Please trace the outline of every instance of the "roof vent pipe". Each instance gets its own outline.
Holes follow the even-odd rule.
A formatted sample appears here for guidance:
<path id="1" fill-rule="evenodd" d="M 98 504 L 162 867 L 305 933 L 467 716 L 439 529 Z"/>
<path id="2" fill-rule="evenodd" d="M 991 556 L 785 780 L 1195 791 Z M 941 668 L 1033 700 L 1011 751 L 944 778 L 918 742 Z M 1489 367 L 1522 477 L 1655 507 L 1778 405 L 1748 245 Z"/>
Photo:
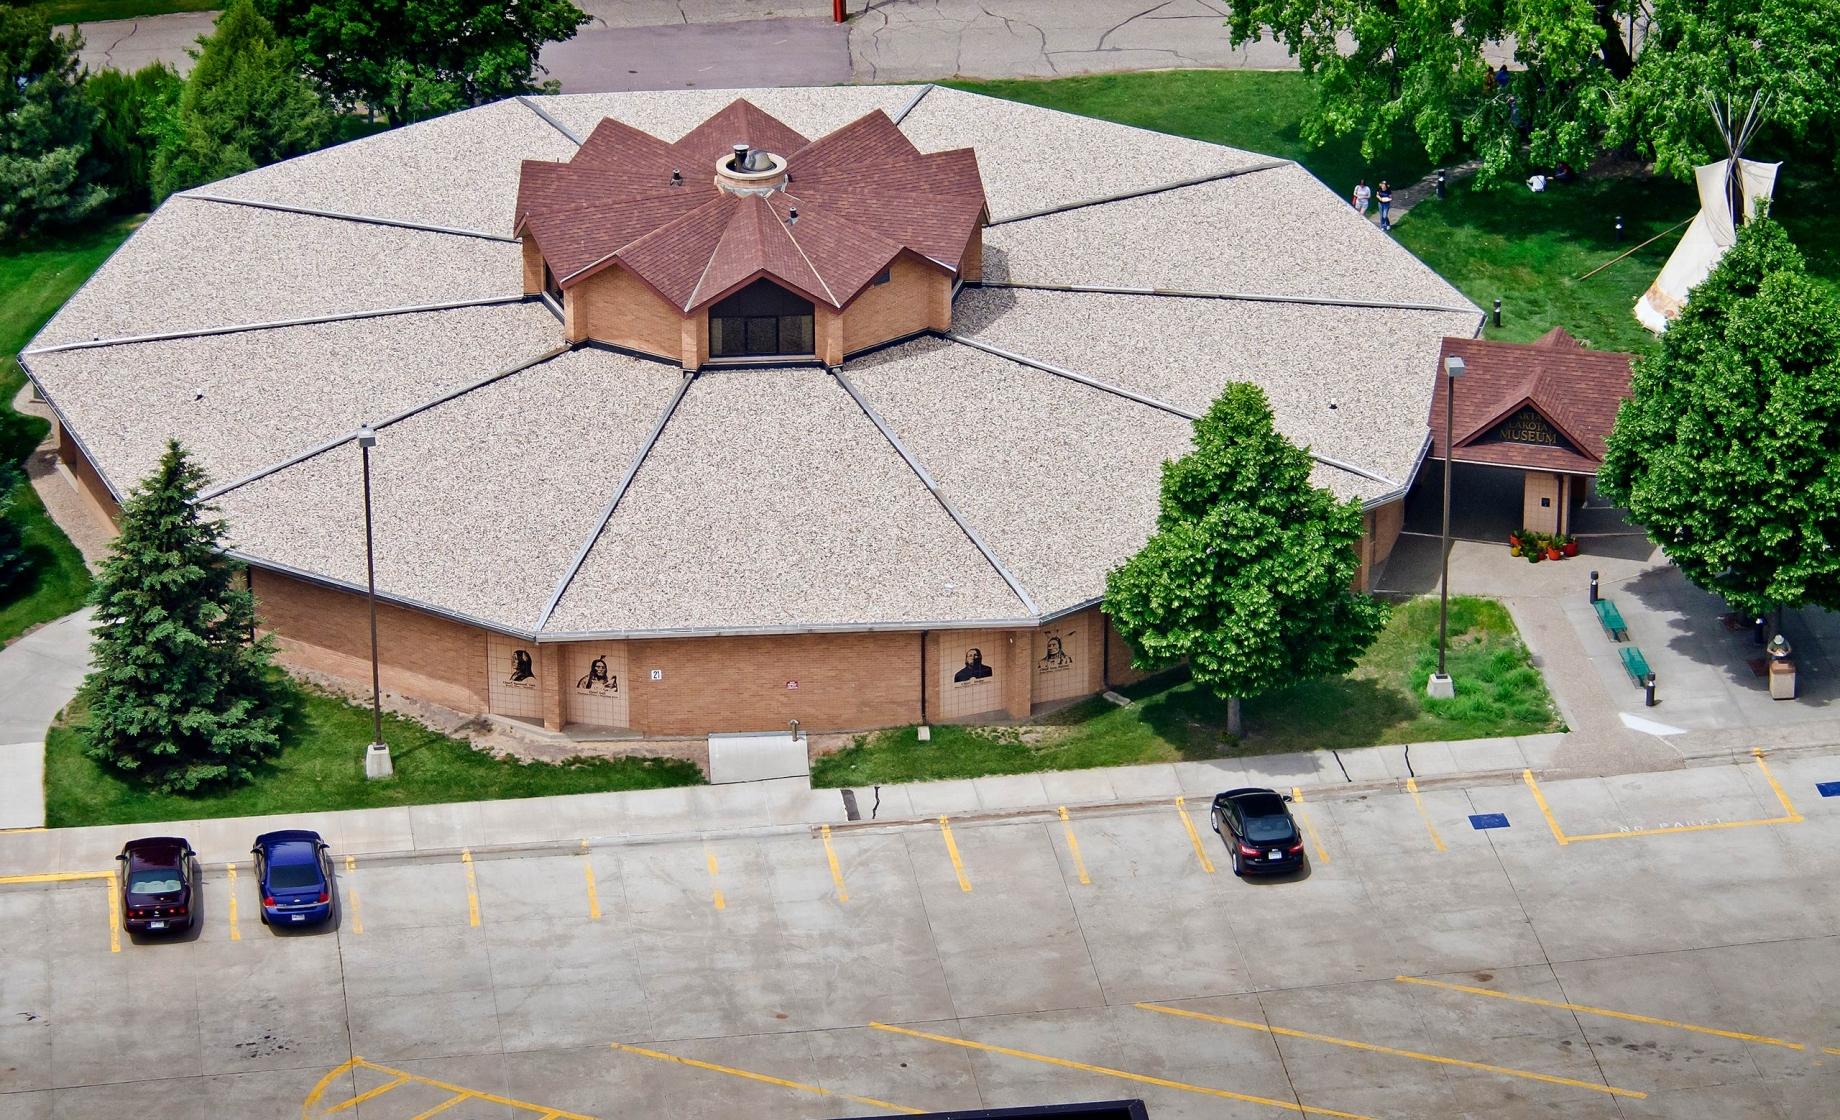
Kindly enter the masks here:
<path id="1" fill-rule="evenodd" d="M 790 224 L 796 223 L 798 219 L 798 212 L 797 208 L 790 208 L 788 214 L 787 223 Z"/>
<path id="2" fill-rule="evenodd" d="M 747 164 L 751 146 L 745 143 L 735 143 L 733 147 L 733 156 L 732 165 L 736 171 L 743 171 L 747 169 Z"/>
<path id="3" fill-rule="evenodd" d="M 680 170 L 675 169 L 671 172 L 670 181 L 672 186 L 681 186 L 683 179 Z"/>

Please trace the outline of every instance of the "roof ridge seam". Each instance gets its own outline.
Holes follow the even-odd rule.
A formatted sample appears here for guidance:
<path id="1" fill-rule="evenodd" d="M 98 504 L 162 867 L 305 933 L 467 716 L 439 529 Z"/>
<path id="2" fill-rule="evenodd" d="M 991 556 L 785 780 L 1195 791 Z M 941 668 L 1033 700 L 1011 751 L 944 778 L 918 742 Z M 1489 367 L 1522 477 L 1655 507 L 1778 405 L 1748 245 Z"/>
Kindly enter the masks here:
<path id="1" fill-rule="evenodd" d="M 827 282 L 793 234 L 789 223 L 779 218 L 769 203 L 766 208 L 774 223 L 792 245 L 818 282 L 831 306 L 842 307 Z"/>
<path id="2" fill-rule="evenodd" d="M 1039 617 L 1042 612 L 1019 579 L 1013 575 L 940 487 L 924 466 L 905 446 L 839 366 L 830 368 L 829 372 L 851 397 L 871 422 L 902 458 L 961 531 L 992 567 L 1033 617 Z"/>
<path id="3" fill-rule="evenodd" d="M 591 531 L 583 541 L 574 559 L 557 584 L 554 591 L 538 618 L 531 633 L 536 634 L 542 631 L 615 513 L 620 502 L 628 491 L 645 461 L 697 377 L 696 371 L 685 371 L 675 392 L 660 414 L 646 439 L 636 452 L 626 471 Z"/>
<path id="4" fill-rule="evenodd" d="M 1144 296 L 1184 299 L 1206 299 L 1388 310 L 1420 311 L 1478 316 L 1478 331 L 1487 315 L 1474 307 L 1455 307 L 1433 304 L 1387 301 L 1361 300 L 1322 296 L 1295 296 L 1270 293 L 1221 292 L 1163 288 L 1143 288 L 1096 285 L 1073 285 L 1026 281 L 979 280 L 974 286 L 1081 293 Z"/>
<path id="5" fill-rule="evenodd" d="M 451 390 L 437 397 L 387 417 L 369 426 L 375 430 L 404 420 L 471 392 L 555 358 L 574 349 L 574 345 L 565 345 L 545 352 Z M 224 484 L 201 492 L 198 498 L 199 502 L 211 501 L 225 494 L 273 475 L 330 451 L 355 437 L 358 429 L 353 429 L 280 461 Z"/>
<path id="6" fill-rule="evenodd" d="M 237 197 L 199 193 L 195 190 L 185 192 L 180 196 L 187 199 L 337 220 L 453 236 L 461 236 L 516 244 L 517 238 L 482 231 L 337 211 Z"/>
<path id="7" fill-rule="evenodd" d="M 1295 165 L 1293 160 L 1274 158 L 1263 163 L 1190 177 L 1165 184 L 1081 200 L 994 219 L 987 226 L 998 226 L 1075 210 L 1131 199 Z"/>
<path id="8" fill-rule="evenodd" d="M 945 332 L 942 337 L 948 340 L 1118 396 L 1183 418 L 1193 422 L 1201 418 L 1199 414 L 1167 402 L 1126 389 L 1121 386 L 1019 354 L 952 332 Z M 1320 454 L 1306 447 L 1305 452 L 1316 462 L 1394 487 L 1401 485 L 1395 480 L 1346 461 Z"/>
<path id="9" fill-rule="evenodd" d="M 46 354 L 212 336 L 412 314 L 529 302 L 532 297 L 520 294 L 438 304 L 404 306 L 282 320 L 237 324 L 134 336 L 123 336 L 32 348 L 21 354 Z"/>
<path id="10" fill-rule="evenodd" d="M 584 143 L 583 138 L 563 124 L 546 110 L 534 102 L 527 95 L 517 95 L 516 100 L 579 147 Z"/>
<path id="11" fill-rule="evenodd" d="M 927 82 L 919 89 L 892 119 L 892 123 L 898 127 L 908 114 L 912 112 L 935 87 L 935 83 Z"/>

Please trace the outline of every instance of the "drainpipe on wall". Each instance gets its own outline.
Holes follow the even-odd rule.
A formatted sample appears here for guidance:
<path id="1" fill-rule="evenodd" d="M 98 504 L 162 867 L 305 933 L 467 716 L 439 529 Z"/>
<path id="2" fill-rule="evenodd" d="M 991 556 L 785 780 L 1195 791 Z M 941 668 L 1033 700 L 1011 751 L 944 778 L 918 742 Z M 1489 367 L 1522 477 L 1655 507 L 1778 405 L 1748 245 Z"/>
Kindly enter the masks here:
<path id="1" fill-rule="evenodd" d="M 1109 670 L 1109 636 L 1112 627 L 1107 616 L 1101 611 L 1099 615 L 1102 631 L 1102 656 L 1101 669 L 1102 689 L 1110 689 Z"/>
<path id="2" fill-rule="evenodd" d="M 925 726 L 928 722 L 928 717 L 926 703 L 926 648 L 927 638 L 930 631 L 922 630 L 919 634 L 919 664 L 920 668 L 919 683 L 920 723 Z"/>

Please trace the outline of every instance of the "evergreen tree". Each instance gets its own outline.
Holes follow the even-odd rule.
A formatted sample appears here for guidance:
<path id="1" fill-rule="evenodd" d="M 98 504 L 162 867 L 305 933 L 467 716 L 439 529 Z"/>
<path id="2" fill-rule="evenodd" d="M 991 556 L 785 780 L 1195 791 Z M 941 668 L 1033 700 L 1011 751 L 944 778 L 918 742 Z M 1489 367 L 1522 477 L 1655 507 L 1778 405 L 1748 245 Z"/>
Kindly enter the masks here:
<path id="1" fill-rule="evenodd" d="M 0 597 L 19 585 L 27 572 L 28 564 L 19 527 L 11 515 L 16 500 L 15 495 L 17 488 L 24 483 L 24 476 L 12 463 L 0 462 Z"/>
<path id="2" fill-rule="evenodd" d="M 1782 607 L 1840 608 L 1840 379 L 1840 302 L 1831 289 L 1808 275 L 1803 258 L 1778 223 L 1756 218 L 1740 228 L 1736 244 L 1698 287 L 1661 339 L 1660 351 L 1635 363 L 1631 397 L 1619 411 L 1598 480 L 1603 494 L 1624 507 L 1690 581 L 1752 617 Z"/>
<path id="3" fill-rule="evenodd" d="M 1132 648 L 1138 668 L 1159 669 L 1186 661 L 1195 680 L 1228 702 L 1230 734 L 1239 734 L 1239 700 L 1291 685 L 1299 680 L 1346 673 L 1378 635 L 1388 617 L 1382 603 L 1353 589 L 1364 525 L 1358 501 L 1341 502 L 1309 481 L 1313 464 L 1308 454 L 1276 431 L 1265 393 L 1254 384 L 1233 383 L 1194 426 L 1194 450 L 1163 467 L 1158 528 L 1138 554 L 1108 574 L 1104 609 Z"/>
<path id="4" fill-rule="evenodd" d="M 301 74 L 292 45 L 281 39 L 248 0 L 234 0 L 218 20 L 211 35 L 201 39 L 195 65 L 162 136 L 152 172 L 154 198 L 161 201 L 172 193 L 317 149 L 331 134 L 334 118 L 312 83 Z"/>
<path id="5" fill-rule="evenodd" d="M 176 441 L 170 441 L 157 469 L 135 489 L 122 509 L 121 532 L 92 592 L 97 626 L 87 687 L 91 700 L 86 753 L 161 792 L 189 791 L 249 780 L 259 764 L 279 751 L 279 699 L 268 641 L 249 641 L 255 620 L 253 597 L 237 581 L 242 568 L 219 553 L 226 524 L 197 499 L 205 477 Z"/>
<path id="6" fill-rule="evenodd" d="M 91 143 L 96 158 L 106 167 L 106 183 L 115 196 L 117 209 L 133 213 L 151 208 L 153 165 L 159 139 L 172 130 L 171 124 L 184 83 L 172 66 L 157 62 L 131 74 L 109 68 L 93 74 L 85 81 L 85 94 L 99 112 Z"/>
<path id="7" fill-rule="evenodd" d="M 108 192 L 95 181 L 100 169 L 89 153 L 95 109 L 82 95 L 77 55 L 82 39 L 76 35 L 55 35 L 41 9 L 0 4 L 0 233 L 18 233 L 81 221 L 108 200 Z"/>

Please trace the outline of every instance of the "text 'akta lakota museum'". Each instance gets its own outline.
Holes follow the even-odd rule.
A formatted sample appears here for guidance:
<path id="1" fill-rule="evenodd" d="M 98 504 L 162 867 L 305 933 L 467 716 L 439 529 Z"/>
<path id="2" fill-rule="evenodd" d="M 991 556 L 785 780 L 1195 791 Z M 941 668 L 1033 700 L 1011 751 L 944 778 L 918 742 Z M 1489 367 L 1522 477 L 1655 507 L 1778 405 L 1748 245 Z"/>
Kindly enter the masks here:
<path id="1" fill-rule="evenodd" d="M 1292 162 L 940 88 L 882 86 L 583 95 L 509 100 L 268 167 L 170 199 L 44 329 L 22 358 L 57 415 L 61 461 L 106 516 L 177 436 L 207 469 L 269 627 L 291 664 L 369 682 L 359 426 L 372 425 L 381 662 L 386 689 L 469 712 L 652 734 L 870 727 L 981 716 L 1014 717 L 1130 679 L 1129 655 L 1098 609 L 1106 575 L 1154 529 L 1160 463 L 1189 449 L 1191 423 L 1232 379 L 1263 385 L 1282 430 L 1317 458 L 1316 482 L 1367 507 L 1362 577 L 1392 549 L 1404 495 L 1422 460 L 1440 340 L 1477 334 L 1478 309 Z"/>

